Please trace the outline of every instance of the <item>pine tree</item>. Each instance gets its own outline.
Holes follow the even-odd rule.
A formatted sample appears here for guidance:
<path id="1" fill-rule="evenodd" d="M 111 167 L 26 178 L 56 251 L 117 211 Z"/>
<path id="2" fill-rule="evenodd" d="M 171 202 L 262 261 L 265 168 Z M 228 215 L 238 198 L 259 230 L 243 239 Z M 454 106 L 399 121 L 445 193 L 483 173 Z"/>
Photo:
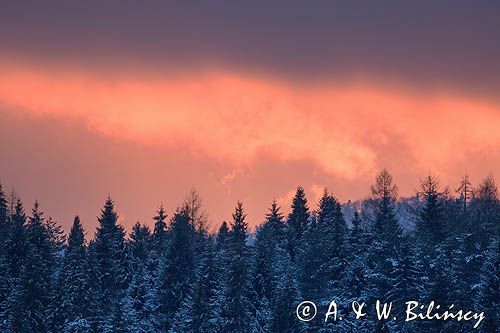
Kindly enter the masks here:
<path id="1" fill-rule="evenodd" d="M 294 262 L 296 258 L 298 249 L 304 233 L 305 232 L 310 214 L 304 189 L 299 186 L 294 197 L 292 201 L 292 210 L 288 217 L 287 222 L 288 244 L 288 250 Z"/>

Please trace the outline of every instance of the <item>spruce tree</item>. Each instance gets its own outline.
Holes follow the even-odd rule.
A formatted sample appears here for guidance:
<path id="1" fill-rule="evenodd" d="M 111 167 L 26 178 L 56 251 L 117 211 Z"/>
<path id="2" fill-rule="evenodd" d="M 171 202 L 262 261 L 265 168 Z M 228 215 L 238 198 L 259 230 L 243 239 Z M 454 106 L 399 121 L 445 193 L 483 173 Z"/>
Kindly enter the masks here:
<path id="1" fill-rule="evenodd" d="M 292 258 L 292 261 L 296 262 L 295 261 L 300 243 L 307 226 L 308 221 L 310 214 L 304 189 L 299 186 L 296 191 L 295 195 L 292 201 L 291 212 L 288 216 L 287 221 L 288 250 Z"/>
<path id="2" fill-rule="evenodd" d="M 363 221 L 361 215 L 359 211 L 355 211 L 352 218 L 351 222 L 352 228 L 348 232 L 345 244 L 347 256 L 347 260 L 349 261 L 357 256 L 366 256 L 369 249 L 371 249 L 374 238 L 373 234 L 368 230 L 363 229 Z"/>
<path id="3" fill-rule="evenodd" d="M 162 332 L 167 332 L 171 327 L 173 319 L 177 311 L 181 306 L 182 302 L 188 295 L 194 274 L 195 264 L 194 242 L 195 236 L 195 232 L 187 210 L 183 209 L 178 209 L 172 218 L 171 227 L 171 241 L 165 257 L 163 257 L 160 263 L 156 291 L 156 301 L 158 305 L 157 311 Z"/>
<path id="4" fill-rule="evenodd" d="M 6 255 L 6 242 L 9 236 L 8 212 L 7 201 L 4 193 L 2 189 L 2 185 L 0 183 L 0 323 L 3 322 L 7 304 L 6 303 L 7 298 L 10 292 L 10 284 L 9 267 Z M 7 329 L 4 327 L 0 324 L 0 329 Z"/>
<path id="5" fill-rule="evenodd" d="M 62 326 L 62 331 L 67 332 L 78 331 L 77 328 L 83 329 L 89 325 L 88 320 L 90 313 L 90 300 L 89 287 L 87 279 L 87 257 L 84 235 L 84 230 L 79 217 L 76 216 L 69 234 L 62 268 L 59 277 L 58 306 L 58 312 L 56 318 L 56 328 L 58 332 Z"/>
<path id="6" fill-rule="evenodd" d="M 229 229 L 226 222 L 224 220 L 219 229 L 216 238 L 216 249 L 214 261 L 214 275 L 217 282 L 214 293 L 210 299 L 209 326 L 207 332 L 214 333 L 222 332 L 228 326 L 228 319 L 226 305 L 226 296 L 228 292 L 227 272 L 230 259 L 229 254 Z"/>
<path id="7" fill-rule="evenodd" d="M 26 243 L 26 236 L 25 225 L 27 217 L 24 211 L 23 205 L 20 199 L 18 199 L 15 205 L 14 211 L 11 217 L 11 221 L 8 230 L 8 236 L 5 242 L 5 254 L 9 270 L 9 275 L 13 278 L 18 278 L 20 274 L 20 271 L 26 257 L 27 246 Z"/>
<path id="8" fill-rule="evenodd" d="M 141 225 L 138 221 L 132 228 L 129 239 L 127 243 L 133 268 L 134 269 L 140 264 L 144 264 L 149 256 L 149 250 L 151 242 L 151 233 L 147 225 Z"/>
<path id="9" fill-rule="evenodd" d="M 324 295 L 324 291 L 329 288 L 337 288 L 338 284 L 336 283 L 344 268 L 346 252 L 345 251 L 345 241 L 348 229 L 341 208 L 339 201 L 325 189 L 323 196 L 320 201 L 318 209 L 317 232 L 319 232 L 319 241 L 316 246 L 317 251 L 316 255 L 319 266 L 315 270 L 311 272 L 320 293 Z"/>
<path id="10" fill-rule="evenodd" d="M 92 327 L 87 319 L 78 319 L 78 320 L 71 322 L 67 323 L 64 327 L 62 333 L 86 333 L 91 332 Z"/>
<path id="11" fill-rule="evenodd" d="M 250 249 L 246 243 L 247 239 L 247 231 L 248 225 L 245 220 L 246 216 L 241 202 L 238 202 L 233 215 L 233 219 L 230 232 L 228 249 L 227 253 L 229 260 L 226 272 L 227 276 L 226 280 L 227 286 L 225 298 L 225 307 L 227 319 L 226 331 L 235 332 L 246 332 L 253 322 L 253 309 L 251 300 L 250 271 L 249 273 L 250 259 Z"/>
<path id="12" fill-rule="evenodd" d="M 301 302 L 301 294 L 299 288 L 295 266 L 291 260 L 291 257 L 285 249 L 277 245 L 273 254 L 273 263 L 272 271 L 274 283 L 274 289 L 272 302 L 270 302 L 271 309 L 272 329 L 270 332 L 302 332 L 303 326 L 298 320 L 295 314 L 295 307 Z"/>
<path id="13" fill-rule="evenodd" d="M 363 302 L 371 302 L 375 297 L 376 290 L 374 290 L 374 286 L 370 284 L 370 276 L 372 276 L 374 265 L 372 262 L 374 258 L 371 252 L 373 248 L 369 233 L 361 228 L 362 221 L 359 212 L 355 210 L 351 223 L 353 227 L 349 231 L 346 242 L 347 264 L 340 280 L 340 288 L 339 293 L 346 304 L 350 304 L 354 301 Z"/>
<path id="14" fill-rule="evenodd" d="M 255 314 L 251 332 L 254 333 L 269 333 L 273 332 L 272 327 L 273 329 L 273 323 L 274 319 L 270 303 L 265 296 L 261 298 L 256 308 L 256 312 Z M 274 332 L 280 332 L 279 330 Z"/>
<path id="15" fill-rule="evenodd" d="M 326 189 L 316 211 L 309 213 L 303 190 L 299 188 L 286 223 L 276 201 L 272 202 L 264 221 L 253 234 L 249 231 L 243 205 L 238 202 L 230 226 L 224 222 L 215 236 L 207 231 L 207 220 L 198 195 L 194 191 L 178 208 L 167 229 L 165 210 L 160 206 L 152 234 L 146 226 L 136 223 L 126 242 L 124 229 L 118 224 L 113 202 L 109 197 L 101 212 L 95 238 L 86 245 L 83 227 L 76 216 L 70 234 L 65 238 L 60 227 L 51 218 L 45 218 L 36 202 L 28 219 L 20 200 L 11 201 L 9 209 L 0 186 L 0 279 L 0 333 L 30 332 L 76 333 L 147 332 L 332 332 L 469 332 L 471 323 L 434 320 L 404 322 L 404 302 L 414 299 L 426 304 L 433 300 L 444 308 L 454 303 L 456 309 L 484 311 L 485 318 L 478 331 L 498 332 L 499 249 L 500 201 L 493 177 L 489 176 L 472 191 L 468 178 L 464 177 L 455 197 L 447 189 L 440 191 L 437 179 L 429 176 L 422 181 L 422 189 L 415 198 L 397 200 L 396 188 L 388 172 L 384 169 L 378 176 L 362 211 L 355 211 L 348 230 L 343 213 L 349 214 L 352 205 L 343 206 Z M 392 313 L 398 320 L 378 321 L 373 314 L 361 320 L 353 320 L 352 313 L 344 310 L 354 301 L 367 302 L 372 310 L 376 299 L 394 302 Z M 318 305 L 319 315 L 313 322 L 304 324 L 296 319 L 295 308 L 301 300 L 312 300 Z M 338 300 L 342 321 L 324 323 L 321 315 L 332 299 Z M 407 229 L 402 233 L 398 220 L 406 225 L 416 221 L 416 230 Z M 366 221 L 373 221 L 372 228 L 364 228 Z"/>
<path id="16" fill-rule="evenodd" d="M 89 248 L 90 281 L 89 282 L 92 289 L 92 310 L 93 312 L 91 322 L 94 329 L 98 331 L 104 331 L 116 329 L 115 325 L 120 323 L 122 317 L 124 292 L 127 286 L 128 280 L 128 269 L 126 260 L 125 237 L 125 233 L 123 227 L 117 223 L 118 215 L 114 209 L 114 203 L 109 195 L 98 219 L 99 223 L 95 237 Z"/>
<path id="17" fill-rule="evenodd" d="M 396 257 L 390 277 L 391 281 L 391 287 L 386 296 L 388 300 L 394 303 L 394 314 L 398 321 L 390 324 L 397 330 L 409 329 L 409 327 L 415 330 L 419 323 L 404 323 L 405 314 L 404 312 L 405 302 L 412 300 L 418 300 L 423 294 L 425 286 L 423 282 L 423 274 L 421 264 L 418 255 L 418 249 L 408 238 L 403 240 Z"/>
<path id="18" fill-rule="evenodd" d="M 5 241 L 8 234 L 8 207 L 7 200 L 2 188 L 2 184 L 0 182 L 0 257 L 4 252 L 4 245 Z"/>
<path id="19" fill-rule="evenodd" d="M 196 333 L 211 332 L 214 308 L 210 305 L 216 295 L 217 287 L 221 282 L 217 277 L 216 270 L 216 259 L 215 244 L 212 238 L 207 238 L 205 245 L 198 255 L 199 261 L 197 265 L 193 283 L 187 296 L 182 302 L 181 308 L 176 314 L 171 332 L 191 332 Z"/>
<path id="20" fill-rule="evenodd" d="M 169 233 L 167 229 L 166 218 L 167 220 L 167 215 L 162 203 L 156 212 L 157 214 L 153 217 L 154 223 L 154 227 L 153 232 L 150 237 L 150 240 L 148 256 L 146 260 L 146 269 L 152 281 L 156 284 L 158 277 L 160 260 L 165 254 L 168 244 Z"/>
<path id="21" fill-rule="evenodd" d="M 167 215 L 162 203 L 157 211 L 157 215 L 153 217 L 154 222 L 154 228 L 152 236 L 152 242 L 153 250 L 157 252 L 157 253 L 161 253 L 165 248 L 165 244 L 167 239 L 167 225 L 166 223 Z"/>
<path id="22" fill-rule="evenodd" d="M 20 277 L 20 284 L 23 290 L 24 296 L 23 304 L 27 311 L 27 316 L 26 320 L 30 331 L 37 332 L 42 332 L 47 330 L 48 325 L 46 311 L 48 308 L 51 300 L 52 284 L 52 275 L 54 267 L 54 261 L 52 245 L 44 221 L 43 213 L 39 208 L 38 202 L 35 202 L 32 212 L 26 227 L 26 246 L 27 250 L 26 257 Z"/>
<path id="23" fill-rule="evenodd" d="M 144 262 L 137 261 L 134 265 L 134 272 L 130 283 L 126 291 L 126 294 L 124 302 L 124 317 L 122 320 L 125 322 L 127 329 L 134 333 L 142 333 L 155 332 L 159 326 L 156 316 L 155 309 L 156 308 L 155 301 L 154 284 L 153 277 L 146 269 Z"/>
<path id="24" fill-rule="evenodd" d="M 229 231 L 228 225 L 226 221 L 223 221 L 218 231 L 216 239 L 217 246 L 217 250 L 219 250 L 225 248 L 227 244 L 228 239 Z"/>
<path id="25" fill-rule="evenodd" d="M 7 262 L 4 255 L 0 255 L 0 331 L 7 331 L 8 329 L 7 320 L 6 316 L 8 307 L 8 298 L 10 294 L 12 289 L 11 285 L 12 281 L 9 276 L 8 267 Z"/>
<path id="26" fill-rule="evenodd" d="M 256 293 L 255 306 L 258 307 L 261 302 L 261 299 L 265 297 L 267 303 L 272 302 L 274 289 L 276 282 L 272 271 L 275 263 L 277 247 L 285 248 L 286 245 L 283 236 L 283 216 L 275 200 L 273 200 L 265 221 L 257 230 L 254 246 L 254 260 L 253 283 L 253 287 Z"/>
<path id="27" fill-rule="evenodd" d="M 400 244 L 402 231 L 397 220 L 395 212 L 395 206 L 397 199 L 397 186 L 393 184 L 393 179 L 389 172 L 384 168 L 377 176 L 374 184 L 371 189 L 372 193 L 372 199 L 375 205 L 374 214 L 375 219 L 373 227 L 374 240 L 371 244 L 369 251 L 372 256 L 369 260 L 373 265 L 373 274 L 369 278 L 369 283 L 373 291 L 375 291 L 373 302 L 376 299 L 383 301 L 390 301 L 392 286 L 392 278 L 391 276 L 395 269 L 396 258 L 400 255 Z M 375 330 L 379 331 L 388 324 L 375 321 Z"/>
<path id="28" fill-rule="evenodd" d="M 314 214 L 304 233 L 303 239 L 298 250 L 297 257 L 298 279 L 303 296 L 307 299 L 314 299 L 321 296 L 324 285 L 320 285 L 319 280 L 318 271 L 324 263 L 324 257 L 318 255 L 319 245 L 322 241 L 323 234 L 322 236 L 317 220 L 316 214 Z"/>
<path id="29" fill-rule="evenodd" d="M 280 246 L 284 246 L 284 217 L 281 211 L 281 207 L 279 207 L 276 200 L 274 199 L 271 204 L 271 206 L 268 210 L 270 211 L 266 215 L 266 219 L 264 223 L 266 225 L 271 229 L 272 237 Z"/>
<path id="30" fill-rule="evenodd" d="M 4 292 L 6 298 L 0 300 L 2 309 L 0 316 L 3 331 L 8 332 L 23 332 L 29 330 L 29 323 L 26 318 L 25 298 L 26 294 L 24 286 L 21 282 L 21 276 L 25 271 L 24 265 L 26 260 L 27 252 L 26 229 L 25 223 L 27 218 L 25 214 L 21 200 L 17 199 L 15 203 L 15 207 L 11 207 L 12 214 L 10 218 L 10 222 L 7 229 L 8 233 L 5 242 L 4 254 L 5 256 L 1 263 L 1 267 L 4 275 L 2 281 Z"/>
<path id="31" fill-rule="evenodd" d="M 499 239 L 495 239 L 491 244 L 486 254 L 486 260 L 485 260 L 481 271 L 480 282 L 478 286 L 478 290 L 476 306 L 480 309 L 485 312 L 485 319 L 481 326 L 481 330 L 486 333 L 498 332 L 500 329 L 500 252 L 500 243 Z"/>
<path id="32" fill-rule="evenodd" d="M 66 236 L 65 238 L 64 232 L 61 226 L 49 216 L 45 223 L 45 227 L 48 233 L 51 246 L 53 250 L 53 254 L 59 262 L 63 255 L 64 247 L 66 240 Z"/>
<path id="33" fill-rule="evenodd" d="M 444 241 L 445 237 L 444 214 L 444 209 L 439 190 L 439 184 L 437 178 L 430 175 L 421 182 L 421 194 L 423 198 L 423 203 L 419 213 L 417 226 L 417 230 L 421 239 L 425 242 L 430 241 L 430 246 Z"/>

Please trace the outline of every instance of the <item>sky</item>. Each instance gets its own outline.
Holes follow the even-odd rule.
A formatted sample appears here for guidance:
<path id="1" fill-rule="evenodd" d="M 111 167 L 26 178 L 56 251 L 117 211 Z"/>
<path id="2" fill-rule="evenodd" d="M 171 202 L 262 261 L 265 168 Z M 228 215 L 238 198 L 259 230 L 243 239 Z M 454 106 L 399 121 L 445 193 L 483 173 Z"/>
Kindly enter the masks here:
<path id="1" fill-rule="evenodd" d="M 250 225 L 261 224 L 272 199 L 276 199 L 287 213 L 297 185 L 303 186 L 314 209 L 325 186 L 342 201 L 366 198 L 376 173 L 386 167 L 393 175 L 401 196 L 412 195 L 418 189 L 419 179 L 431 173 L 453 190 L 466 172 L 476 184 L 491 172 L 498 180 L 500 167 L 500 3 L 493 1 L 441 1 L 437 2 L 367 1 L 212 1 L 208 2 L 152 1 L 143 4 L 135 1 L 80 1 L 22 2 L 2 1 L 0 16 L 0 181 L 9 192 L 13 186 L 28 208 L 38 199 L 42 208 L 68 229 L 77 213 L 90 234 L 96 226 L 99 212 L 108 193 L 114 198 L 121 222 L 127 229 L 138 220 L 151 226 L 155 210 L 163 202 L 170 215 L 193 187 L 201 194 L 213 230 L 224 220 L 229 220 L 237 199 L 244 202 Z"/>

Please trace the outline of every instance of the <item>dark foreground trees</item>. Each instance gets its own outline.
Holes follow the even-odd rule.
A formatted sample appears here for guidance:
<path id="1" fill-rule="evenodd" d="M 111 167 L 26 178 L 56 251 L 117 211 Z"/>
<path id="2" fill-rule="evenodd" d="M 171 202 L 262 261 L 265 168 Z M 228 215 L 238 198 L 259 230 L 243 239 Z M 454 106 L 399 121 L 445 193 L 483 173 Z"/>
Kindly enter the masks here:
<path id="1" fill-rule="evenodd" d="M 486 318 L 479 328 L 479 332 L 499 332 L 500 205 L 497 188 L 491 175 L 473 189 L 468 177 L 463 178 L 455 195 L 441 186 L 437 177 L 425 177 L 416 196 L 410 200 L 398 200 L 397 189 L 389 172 L 384 170 L 376 177 L 370 198 L 354 212 L 351 205 L 342 205 L 333 193 L 326 190 L 315 210 L 309 207 L 304 189 L 298 188 L 287 217 L 273 200 L 263 222 L 253 233 L 250 229 L 243 204 L 238 202 L 229 223 L 224 222 L 214 235 L 207 231 L 207 220 L 199 196 L 193 191 L 168 220 L 164 207 L 160 206 L 149 226 L 136 223 L 128 236 L 119 223 L 113 200 L 108 196 L 101 211 L 95 236 L 87 242 L 82 222 L 77 216 L 65 241 L 55 223 L 43 213 L 38 202 L 28 214 L 20 199 L 7 197 L 0 186 L 0 332 L 13 332 L 209 332 L 470 332 L 472 324 L 449 321 L 404 322 L 404 301 L 415 300 L 456 306 L 467 310 L 484 311 Z M 322 317 L 306 323 L 296 319 L 295 308 L 302 300 L 312 300 L 321 307 L 336 299 L 343 308 L 354 300 L 373 304 L 376 299 L 394 302 L 396 320 L 378 321 L 372 316 L 357 321 L 342 309 L 343 322 L 323 322 Z"/>

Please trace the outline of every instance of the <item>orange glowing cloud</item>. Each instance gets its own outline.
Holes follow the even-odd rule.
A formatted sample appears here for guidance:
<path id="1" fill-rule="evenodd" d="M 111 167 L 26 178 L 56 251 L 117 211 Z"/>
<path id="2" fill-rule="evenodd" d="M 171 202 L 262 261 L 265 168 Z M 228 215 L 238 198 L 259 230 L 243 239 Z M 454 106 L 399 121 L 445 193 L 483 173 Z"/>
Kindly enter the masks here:
<path id="1" fill-rule="evenodd" d="M 424 170 L 431 168 L 447 169 L 454 156 L 476 153 L 486 154 L 500 152 L 500 105 L 451 94 L 426 95 L 421 93 L 391 89 L 375 82 L 349 83 L 334 82 L 311 85 L 293 83 L 230 71 L 212 71 L 164 77 L 143 75 L 104 75 L 87 71 L 69 71 L 24 67 L 0 62 L 0 103 L 10 108 L 15 108 L 36 114 L 79 119 L 92 129 L 119 139 L 137 141 L 145 144 L 181 146 L 192 153 L 235 165 L 235 169 L 249 165 L 263 152 L 281 160 L 309 160 L 322 171 L 347 180 L 373 173 L 380 168 L 380 147 L 395 139 L 419 162 L 414 167 Z M 228 183 L 242 171 L 236 171 L 223 178 L 220 182 Z"/>

